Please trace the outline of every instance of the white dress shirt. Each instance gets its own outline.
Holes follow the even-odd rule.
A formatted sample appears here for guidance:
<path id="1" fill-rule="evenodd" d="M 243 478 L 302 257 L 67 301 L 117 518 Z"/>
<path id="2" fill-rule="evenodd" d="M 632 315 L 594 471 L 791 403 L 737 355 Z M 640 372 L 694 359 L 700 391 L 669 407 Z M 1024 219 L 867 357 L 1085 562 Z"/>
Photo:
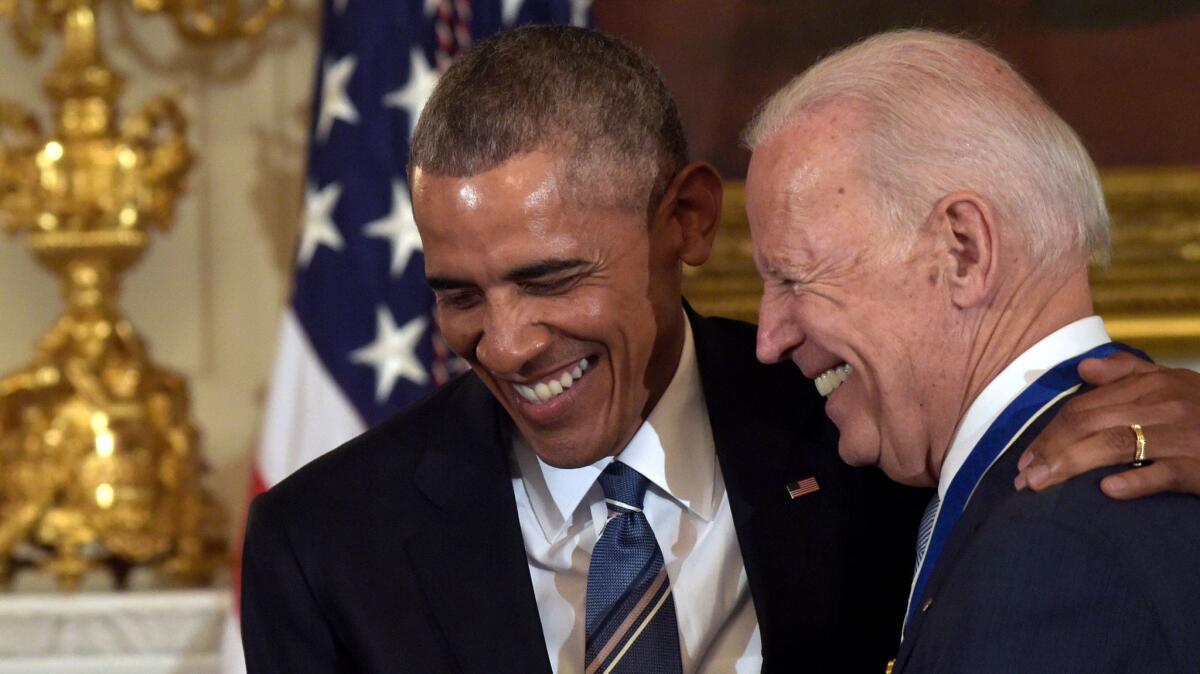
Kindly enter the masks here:
<path id="1" fill-rule="evenodd" d="M 643 508 L 663 555 L 675 603 L 684 673 L 758 673 L 762 664 L 760 633 L 724 484 L 718 463 L 695 355 L 691 328 L 688 324 L 680 362 L 669 386 L 649 416 L 617 458 L 642 474 L 650 481 Z M 607 508 L 597 478 L 613 457 L 607 457 L 588 467 L 561 470 L 543 463 L 519 435 L 514 440 L 514 473 L 512 481 L 533 586 L 551 666 L 558 674 L 572 674 L 584 670 L 586 589 L 591 554 L 607 519 Z"/>

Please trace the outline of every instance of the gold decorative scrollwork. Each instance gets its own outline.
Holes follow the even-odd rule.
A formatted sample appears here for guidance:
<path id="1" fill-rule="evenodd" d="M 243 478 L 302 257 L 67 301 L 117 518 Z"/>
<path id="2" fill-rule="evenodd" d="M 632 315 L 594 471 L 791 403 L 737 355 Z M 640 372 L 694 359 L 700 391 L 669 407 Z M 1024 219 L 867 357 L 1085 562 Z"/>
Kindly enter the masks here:
<path id="1" fill-rule="evenodd" d="M 265 0 L 264 4 L 247 14 L 239 0 L 131 0 L 134 8 L 141 12 L 166 13 L 171 19 L 178 34 L 187 39 L 199 42 L 210 42 L 257 36 L 286 6 L 286 0 Z"/>
<path id="2" fill-rule="evenodd" d="M 125 80 L 105 64 L 97 42 L 95 0 L 0 0 L 0 13 L 9 16 L 20 46 L 30 52 L 40 49 L 49 30 L 63 33 L 63 55 L 45 78 L 45 88 L 54 105 L 55 131 L 44 136 L 35 117 L 14 102 L 0 101 L 0 223 L 8 233 L 22 236 L 40 263 L 61 279 L 66 311 L 37 345 L 30 365 L 0 378 L 0 586 L 20 567 L 34 567 L 50 573 L 69 589 L 92 569 L 107 568 L 120 579 L 133 567 L 152 566 L 167 579 L 186 584 L 207 582 L 225 557 L 224 516 L 200 482 L 203 465 L 184 378 L 152 362 L 142 338 L 118 308 L 119 277 L 145 253 L 151 229 L 169 229 L 192 159 L 185 116 L 171 97 L 154 98 L 119 123 L 116 104 Z M 141 1 L 140 10 L 168 12 L 185 37 L 218 40 L 254 35 L 282 8 L 282 0 L 272 0 L 245 19 L 237 2 L 217 4 L 194 0 Z"/>

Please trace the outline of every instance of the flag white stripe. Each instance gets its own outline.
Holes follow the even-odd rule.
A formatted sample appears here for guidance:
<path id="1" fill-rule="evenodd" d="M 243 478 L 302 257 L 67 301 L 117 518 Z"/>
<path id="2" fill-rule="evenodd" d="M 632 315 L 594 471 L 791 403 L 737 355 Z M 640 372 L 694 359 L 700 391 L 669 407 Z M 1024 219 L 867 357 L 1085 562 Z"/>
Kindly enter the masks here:
<path id="1" fill-rule="evenodd" d="M 343 392 L 325 370 L 293 312 L 290 306 L 283 316 L 279 338 L 279 347 L 271 376 L 258 455 L 258 467 L 265 484 L 269 488 L 303 465 L 363 432 L 366 426 Z"/>
<path id="2" fill-rule="evenodd" d="M 236 615 L 230 615 L 225 622 L 220 657 L 221 674 L 247 674 L 239 630 L 239 621 Z"/>

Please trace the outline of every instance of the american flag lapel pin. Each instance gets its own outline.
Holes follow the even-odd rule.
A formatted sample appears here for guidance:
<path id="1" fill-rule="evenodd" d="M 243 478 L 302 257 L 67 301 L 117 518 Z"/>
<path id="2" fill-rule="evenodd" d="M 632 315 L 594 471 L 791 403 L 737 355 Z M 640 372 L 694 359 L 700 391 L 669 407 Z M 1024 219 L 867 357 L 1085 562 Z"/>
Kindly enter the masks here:
<path id="1" fill-rule="evenodd" d="M 786 485 L 790 498 L 794 500 L 812 493 L 819 491 L 820 487 L 815 477 L 809 477 L 799 481 L 791 482 Z"/>

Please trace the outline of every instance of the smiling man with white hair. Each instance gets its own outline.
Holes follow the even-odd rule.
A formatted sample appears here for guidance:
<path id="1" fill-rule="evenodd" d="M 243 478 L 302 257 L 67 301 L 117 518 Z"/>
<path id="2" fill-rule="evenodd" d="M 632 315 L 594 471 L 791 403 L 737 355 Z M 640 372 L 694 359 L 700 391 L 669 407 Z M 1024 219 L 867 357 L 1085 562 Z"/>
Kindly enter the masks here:
<path id="1" fill-rule="evenodd" d="M 1200 499 L 1164 494 L 1124 505 L 1106 499 L 1094 485 L 1110 468 L 1037 494 L 1013 490 L 1019 454 L 1082 385 L 1076 367 L 1082 359 L 1130 350 L 1111 341 L 1092 307 L 1086 264 L 1108 256 L 1108 218 L 1096 170 L 1077 136 L 1000 57 L 971 41 L 928 31 L 898 31 L 871 38 L 825 59 L 791 82 L 766 103 L 746 135 L 753 154 L 747 181 L 747 204 L 757 264 L 765 282 L 757 351 L 764 363 L 790 359 L 815 381 L 840 432 L 839 453 L 850 464 L 879 466 L 899 483 L 938 486 L 919 533 L 917 561 L 897 671 L 1200 671 Z M 1130 456 L 1144 444 L 1140 426 L 1128 433 Z M 1149 408 L 1143 424 L 1157 423 Z"/>

